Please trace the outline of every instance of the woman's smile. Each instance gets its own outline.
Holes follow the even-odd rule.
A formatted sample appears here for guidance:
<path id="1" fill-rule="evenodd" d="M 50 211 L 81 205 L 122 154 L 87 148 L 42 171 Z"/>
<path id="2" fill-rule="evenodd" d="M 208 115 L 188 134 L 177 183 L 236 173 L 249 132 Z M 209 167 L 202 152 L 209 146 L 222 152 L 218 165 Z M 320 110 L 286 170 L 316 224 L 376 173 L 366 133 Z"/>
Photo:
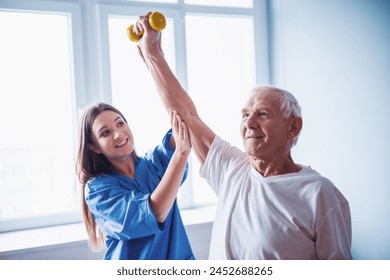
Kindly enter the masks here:
<path id="1" fill-rule="evenodd" d="M 127 144 L 128 140 L 128 138 L 125 138 L 122 142 L 116 145 L 115 144 L 115 148 L 120 148 L 125 145 Z"/>

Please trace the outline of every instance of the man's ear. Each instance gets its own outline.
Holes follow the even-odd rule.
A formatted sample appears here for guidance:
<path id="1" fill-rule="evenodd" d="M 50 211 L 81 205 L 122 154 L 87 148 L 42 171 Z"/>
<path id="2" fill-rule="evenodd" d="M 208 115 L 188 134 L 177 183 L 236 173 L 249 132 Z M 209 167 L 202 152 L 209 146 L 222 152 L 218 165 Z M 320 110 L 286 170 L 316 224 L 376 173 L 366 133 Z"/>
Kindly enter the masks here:
<path id="1" fill-rule="evenodd" d="M 93 152 L 97 154 L 101 154 L 102 152 L 100 149 L 93 144 L 89 144 L 89 149 Z"/>
<path id="2" fill-rule="evenodd" d="M 299 135 L 300 132 L 302 128 L 303 124 L 302 118 L 298 117 L 293 117 L 290 124 L 290 130 L 288 135 L 288 139 L 292 140 Z"/>

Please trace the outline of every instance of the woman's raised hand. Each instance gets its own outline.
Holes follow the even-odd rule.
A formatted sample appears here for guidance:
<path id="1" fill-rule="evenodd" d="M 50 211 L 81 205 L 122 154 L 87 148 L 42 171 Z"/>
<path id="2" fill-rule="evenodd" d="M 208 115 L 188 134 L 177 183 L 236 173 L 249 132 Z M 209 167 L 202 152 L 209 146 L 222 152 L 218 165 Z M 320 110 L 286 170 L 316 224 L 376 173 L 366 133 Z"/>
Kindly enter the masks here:
<path id="1" fill-rule="evenodd" d="M 191 146 L 190 141 L 188 129 L 185 123 L 182 119 L 180 115 L 175 111 L 171 111 L 171 123 L 173 132 L 173 136 L 175 140 L 176 146 L 176 147 L 175 151 L 185 155 L 189 154 L 191 150 Z"/>

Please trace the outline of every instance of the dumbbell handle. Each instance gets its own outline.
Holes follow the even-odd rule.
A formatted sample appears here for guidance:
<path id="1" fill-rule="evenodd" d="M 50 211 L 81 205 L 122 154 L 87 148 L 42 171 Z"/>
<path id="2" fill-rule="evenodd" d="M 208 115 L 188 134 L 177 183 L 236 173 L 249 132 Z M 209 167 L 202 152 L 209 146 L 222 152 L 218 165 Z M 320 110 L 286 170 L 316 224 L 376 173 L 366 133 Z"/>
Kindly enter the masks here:
<path id="1" fill-rule="evenodd" d="M 149 23 L 152 29 L 158 32 L 162 30 L 166 27 L 166 20 L 163 14 L 159 12 L 154 12 L 149 15 Z M 133 25 L 130 25 L 127 29 L 127 33 L 130 40 L 137 43 L 142 36 L 144 32 L 143 31 L 138 34 L 134 33 L 133 30 Z"/>

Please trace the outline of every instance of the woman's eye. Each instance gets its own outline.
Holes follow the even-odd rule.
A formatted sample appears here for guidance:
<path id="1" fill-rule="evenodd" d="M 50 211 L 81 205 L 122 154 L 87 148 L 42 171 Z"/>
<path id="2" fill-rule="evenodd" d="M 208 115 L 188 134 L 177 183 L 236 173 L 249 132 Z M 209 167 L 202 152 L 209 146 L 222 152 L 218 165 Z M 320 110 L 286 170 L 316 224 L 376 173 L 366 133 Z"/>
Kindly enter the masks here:
<path id="1" fill-rule="evenodd" d="M 100 135 L 100 137 L 105 137 L 109 135 L 109 130 L 107 130 L 103 131 Z"/>

